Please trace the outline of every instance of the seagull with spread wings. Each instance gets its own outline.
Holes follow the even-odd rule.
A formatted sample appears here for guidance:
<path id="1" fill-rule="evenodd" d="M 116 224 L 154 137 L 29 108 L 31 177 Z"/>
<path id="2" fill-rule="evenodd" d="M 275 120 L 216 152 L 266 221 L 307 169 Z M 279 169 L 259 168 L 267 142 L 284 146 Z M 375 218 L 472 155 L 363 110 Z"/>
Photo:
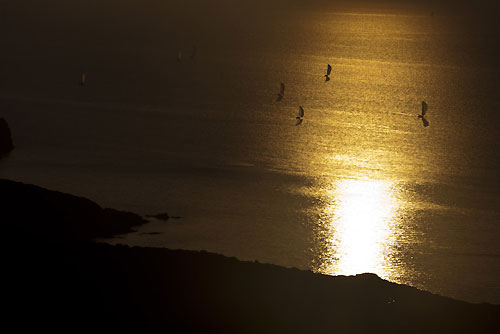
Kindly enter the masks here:
<path id="1" fill-rule="evenodd" d="M 418 118 L 422 119 L 423 125 L 425 127 L 429 126 L 429 122 L 426 120 L 425 115 L 427 111 L 428 107 L 426 102 L 424 101 L 422 101 L 422 111 L 420 115 L 418 115 Z"/>
<path id="2" fill-rule="evenodd" d="M 296 120 L 297 120 L 295 125 L 301 125 L 303 121 L 304 114 L 304 110 L 301 105 L 300 107 L 299 105 L 299 112 L 297 118 L 296 116 Z"/>
<path id="3" fill-rule="evenodd" d="M 327 72 L 325 76 L 325 82 L 329 81 L 330 79 L 329 75 L 330 75 L 332 68 L 330 64 L 328 64 L 327 68 Z"/>

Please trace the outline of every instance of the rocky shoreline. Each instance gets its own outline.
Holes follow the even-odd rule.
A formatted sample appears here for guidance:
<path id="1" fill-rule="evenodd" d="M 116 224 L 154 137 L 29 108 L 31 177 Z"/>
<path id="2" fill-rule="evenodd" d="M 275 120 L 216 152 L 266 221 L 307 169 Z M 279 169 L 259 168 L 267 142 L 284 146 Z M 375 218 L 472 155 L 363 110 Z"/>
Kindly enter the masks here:
<path id="1" fill-rule="evenodd" d="M 273 265 L 241 261 L 213 253 L 110 245 L 92 241 L 97 238 L 125 233 L 148 221 L 135 214 L 103 208 L 87 199 L 0 178 L 0 212 L 4 238 L 3 262 L 7 288 L 4 300 L 8 306 L 5 326 L 17 328 L 18 332 L 47 329 L 53 332 L 90 332 L 101 331 L 147 333 L 424 333 L 491 333 L 500 331 L 500 305 L 474 304 L 439 296 L 407 286 L 387 282 L 372 274 L 330 277 L 296 269 L 289 269 Z"/>

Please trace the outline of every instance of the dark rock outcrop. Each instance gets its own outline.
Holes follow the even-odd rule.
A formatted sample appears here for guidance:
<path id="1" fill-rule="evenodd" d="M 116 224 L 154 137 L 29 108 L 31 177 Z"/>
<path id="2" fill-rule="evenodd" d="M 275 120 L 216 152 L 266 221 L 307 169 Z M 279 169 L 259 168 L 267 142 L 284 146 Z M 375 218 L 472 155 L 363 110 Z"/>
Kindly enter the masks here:
<path id="1" fill-rule="evenodd" d="M 372 274 L 331 277 L 300 270 L 249 262 L 205 252 L 117 246 L 91 242 L 89 238 L 122 232 L 143 220 L 135 215 L 102 209 L 89 200 L 7 180 L 0 180 L 0 220 L 4 235 L 2 256 L 3 286 L 2 303 L 8 306 L 3 325 L 18 332 L 48 331 L 59 333 L 117 332 L 136 333 L 493 333 L 500 329 L 500 306 L 485 304 L 471 304 L 439 296 L 410 287 L 387 282 Z"/>
<path id="2" fill-rule="evenodd" d="M 145 216 L 148 217 L 155 218 L 161 220 L 167 221 L 170 217 L 168 213 L 158 213 L 160 214 L 149 215 Z"/>
<path id="3" fill-rule="evenodd" d="M 1 118 L 0 119 L 0 156 L 7 154 L 14 148 L 12 141 L 12 137 L 10 129 L 5 119 Z"/>

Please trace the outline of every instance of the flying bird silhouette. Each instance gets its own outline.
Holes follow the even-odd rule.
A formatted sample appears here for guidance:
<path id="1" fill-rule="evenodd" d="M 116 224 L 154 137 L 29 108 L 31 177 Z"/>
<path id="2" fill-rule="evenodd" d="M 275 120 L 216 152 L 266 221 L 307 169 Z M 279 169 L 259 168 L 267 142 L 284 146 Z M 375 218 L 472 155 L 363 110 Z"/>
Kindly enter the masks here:
<path id="1" fill-rule="evenodd" d="M 301 105 L 300 107 L 299 105 L 299 112 L 297 118 L 296 116 L 296 120 L 297 120 L 295 125 L 301 125 L 303 121 L 304 114 L 304 110 Z"/>
<path id="2" fill-rule="evenodd" d="M 424 101 L 422 101 L 422 111 L 420 115 L 418 115 L 418 118 L 422 119 L 423 125 L 425 127 L 429 126 L 429 122 L 424 117 L 428 108 L 427 103 Z"/>
<path id="3" fill-rule="evenodd" d="M 299 106 L 299 117 L 304 117 L 304 108 L 303 110 L 302 106 Z"/>
<path id="4" fill-rule="evenodd" d="M 327 74 L 325 76 L 325 82 L 326 82 L 330 80 L 329 74 L 330 76 L 331 70 L 332 68 L 330 64 L 328 64 L 327 69 Z"/>
<path id="5" fill-rule="evenodd" d="M 277 100 L 277 101 L 281 101 L 284 95 L 285 87 L 284 83 L 280 82 L 280 92 L 276 95 L 278 95 Z"/>

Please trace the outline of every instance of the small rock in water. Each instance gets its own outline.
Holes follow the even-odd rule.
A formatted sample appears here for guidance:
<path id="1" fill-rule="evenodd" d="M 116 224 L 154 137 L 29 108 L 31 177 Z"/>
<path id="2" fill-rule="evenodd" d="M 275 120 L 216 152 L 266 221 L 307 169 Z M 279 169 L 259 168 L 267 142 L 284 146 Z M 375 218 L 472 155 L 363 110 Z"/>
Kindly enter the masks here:
<path id="1" fill-rule="evenodd" d="M 157 218 L 155 219 L 165 220 L 165 221 L 169 219 L 171 217 L 167 214 L 169 213 L 158 213 L 160 214 L 152 215 L 146 215 L 146 217 Z"/>

